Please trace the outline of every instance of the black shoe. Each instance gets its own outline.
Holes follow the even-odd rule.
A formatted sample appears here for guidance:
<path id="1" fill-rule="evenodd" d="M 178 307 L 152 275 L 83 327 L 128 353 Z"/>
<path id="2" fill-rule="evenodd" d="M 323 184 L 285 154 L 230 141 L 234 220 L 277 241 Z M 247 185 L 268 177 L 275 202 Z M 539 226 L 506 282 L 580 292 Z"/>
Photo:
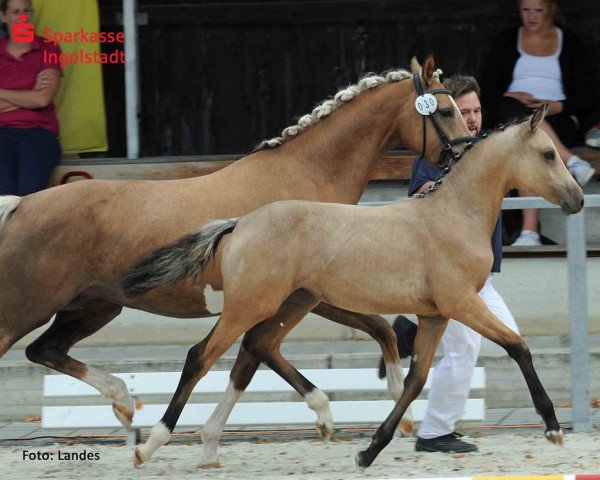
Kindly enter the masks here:
<path id="1" fill-rule="evenodd" d="M 397 346 L 400 358 L 405 358 L 411 356 L 416 335 L 417 329 L 417 325 L 404 316 L 398 315 L 395 320 L 392 327 L 397 337 Z M 382 379 L 387 375 L 383 358 L 381 356 L 379 366 L 379 378 Z"/>
<path id="2" fill-rule="evenodd" d="M 468 443 L 460 439 L 457 434 L 453 433 L 429 439 L 425 439 L 418 437 L 415 446 L 415 451 L 451 453 L 469 453 L 478 451 L 478 448 L 474 444 Z"/>

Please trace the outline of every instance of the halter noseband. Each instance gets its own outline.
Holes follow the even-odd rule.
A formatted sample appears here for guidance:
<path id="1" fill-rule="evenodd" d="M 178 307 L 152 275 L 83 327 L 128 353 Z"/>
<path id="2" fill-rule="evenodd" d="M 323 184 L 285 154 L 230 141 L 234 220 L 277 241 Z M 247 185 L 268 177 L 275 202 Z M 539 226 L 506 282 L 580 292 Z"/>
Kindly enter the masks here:
<path id="1" fill-rule="evenodd" d="M 440 168 L 446 166 L 444 161 L 446 156 L 450 157 L 451 162 L 447 162 L 450 166 L 460 160 L 479 138 L 474 136 L 459 137 L 449 140 L 432 113 L 431 115 L 422 115 L 423 123 L 423 144 L 421 156 L 424 157 L 426 148 L 426 116 L 430 118 L 442 145 L 442 148 L 436 165 Z M 424 92 L 420 80 L 420 75 L 416 72 L 413 76 L 413 83 L 418 95 L 420 96 L 426 93 L 433 95 L 440 94 L 446 94 L 452 97 L 452 92 L 444 88 L 435 89 L 428 92 Z M 462 143 L 466 144 L 461 152 L 454 151 L 453 146 Z"/>

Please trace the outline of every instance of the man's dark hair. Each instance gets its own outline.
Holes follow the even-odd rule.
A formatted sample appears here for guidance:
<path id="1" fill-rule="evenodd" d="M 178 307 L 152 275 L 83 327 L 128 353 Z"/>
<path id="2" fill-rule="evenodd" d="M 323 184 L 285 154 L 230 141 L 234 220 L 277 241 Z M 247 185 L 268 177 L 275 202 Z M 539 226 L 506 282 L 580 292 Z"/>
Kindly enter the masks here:
<path id="1" fill-rule="evenodd" d="M 480 88 L 476 79 L 472 76 L 458 74 L 448 78 L 443 81 L 444 87 L 451 91 L 453 97 L 456 98 L 462 95 L 470 93 L 474 91 L 479 99 L 480 95 Z"/>

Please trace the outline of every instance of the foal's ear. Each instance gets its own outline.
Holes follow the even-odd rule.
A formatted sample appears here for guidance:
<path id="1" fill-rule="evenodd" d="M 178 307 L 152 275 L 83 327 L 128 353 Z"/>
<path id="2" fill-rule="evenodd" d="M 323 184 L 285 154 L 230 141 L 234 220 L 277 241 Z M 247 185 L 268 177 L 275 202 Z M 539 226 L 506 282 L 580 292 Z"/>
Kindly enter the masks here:
<path id="1" fill-rule="evenodd" d="M 423 69 L 423 77 L 425 81 L 425 86 L 429 86 L 433 75 L 436 70 L 435 60 L 433 54 L 429 54 L 426 58 L 424 62 Z"/>
<path id="2" fill-rule="evenodd" d="M 530 132 L 533 132 L 541 121 L 543 120 L 546 114 L 548 109 L 548 105 L 544 103 L 544 105 L 536 110 L 533 115 L 531 119 L 529 124 L 529 128 Z"/>
<path id="3" fill-rule="evenodd" d="M 422 68 L 417 59 L 415 55 L 414 57 L 412 57 L 410 65 L 411 67 L 411 72 L 414 74 L 418 74 L 420 75 L 422 71 Z"/>

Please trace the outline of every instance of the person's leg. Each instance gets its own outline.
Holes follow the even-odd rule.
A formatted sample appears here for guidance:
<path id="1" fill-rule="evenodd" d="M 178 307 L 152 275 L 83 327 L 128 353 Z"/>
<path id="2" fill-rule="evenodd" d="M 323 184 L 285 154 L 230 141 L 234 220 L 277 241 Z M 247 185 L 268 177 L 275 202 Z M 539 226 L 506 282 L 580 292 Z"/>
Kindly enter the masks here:
<path id="1" fill-rule="evenodd" d="M 574 145 L 577 141 L 579 135 L 577 130 L 577 126 L 571 117 L 564 115 L 555 115 L 546 118 L 541 124 L 541 128 L 547 133 L 555 145 L 560 157 L 576 180 L 583 187 L 592 178 L 595 172 L 590 164 L 573 153 L 568 147 Z M 538 230 L 538 213 L 536 209 L 523 209 L 523 222 L 520 236 L 515 241 L 512 246 L 526 246 L 541 245 L 541 241 Z M 520 189 L 519 196 L 533 196 L 532 192 L 526 190 Z"/>
<path id="2" fill-rule="evenodd" d="M 516 333 L 520 334 L 519 329 L 513 316 L 500 294 L 494 289 L 492 282 L 492 277 L 490 276 L 479 294 L 491 312 L 497 316 L 505 325 Z M 495 343 L 484 337 L 481 337 L 481 344 L 479 356 L 492 356 L 494 357 L 506 355 L 506 351 L 501 347 Z"/>
<path id="3" fill-rule="evenodd" d="M 538 229 L 538 217 L 536 209 L 522 209 L 522 216 L 523 216 L 520 235 L 511 245 L 518 246 L 541 245 Z M 516 119 L 521 119 L 531 114 L 530 110 L 517 100 L 511 97 L 502 97 L 498 103 L 494 112 L 492 112 L 495 123 L 506 123 Z M 530 196 L 533 194 L 527 190 L 519 189 L 519 196 Z"/>
<path id="4" fill-rule="evenodd" d="M 0 195 L 17 195 L 17 168 L 18 158 L 16 144 L 13 133 L 14 129 L 0 128 Z"/>
<path id="5" fill-rule="evenodd" d="M 18 144 L 19 161 L 18 176 L 18 195 L 23 196 L 42 190 L 46 188 L 51 174 L 54 169 L 60 161 L 61 153 L 60 145 L 55 134 L 41 128 L 26 129 Z"/>
<path id="6" fill-rule="evenodd" d="M 522 209 L 522 220 L 521 231 L 518 237 L 510 246 L 535 246 L 542 245 L 541 239 L 539 233 L 538 213 L 537 209 Z M 533 196 L 533 192 L 523 189 L 518 190 L 520 197 Z"/>
<path id="7" fill-rule="evenodd" d="M 526 117 L 531 114 L 531 113 L 527 107 L 519 101 L 511 97 L 502 97 L 495 106 L 494 110 L 489 113 L 490 127 L 494 127 L 498 124 L 504 124 L 512 121 L 516 119 L 521 119 Z"/>
<path id="8" fill-rule="evenodd" d="M 435 367 L 431 381 L 426 413 L 418 431 L 416 447 L 418 451 L 462 452 L 475 451 L 476 446 L 462 441 L 454 435 L 455 424 L 462 414 L 468 398 L 472 376 L 480 348 L 481 336 L 469 328 L 451 319 L 441 341 L 440 349 L 444 356 Z"/>
<path id="9" fill-rule="evenodd" d="M 585 144 L 590 147 L 596 148 L 600 148 L 600 122 L 588 130 L 585 135 Z"/>
<path id="10" fill-rule="evenodd" d="M 515 246 L 524 246 L 541 245 L 541 241 L 538 229 L 538 213 L 537 209 L 522 209 L 522 221 L 521 232 L 519 236 L 512 245 Z M 528 190 L 522 189 L 518 190 L 520 197 L 532 196 L 535 194 Z"/>
<path id="11" fill-rule="evenodd" d="M 586 185 L 596 172 L 590 164 L 572 152 L 569 148 L 575 145 L 580 139 L 580 135 L 578 131 L 578 127 L 573 118 L 566 115 L 556 115 L 545 118 L 540 127 L 550 136 L 558 151 L 561 158 L 566 165 L 573 176 L 581 187 Z"/>
<path id="12" fill-rule="evenodd" d="M 548 135 L 554 143 L 561 158 L 565 163 L 573 154 L 567 147 L 563 142 L 552 125 L 553 124 L 557 125 L 558 124 L 554 121 L 549 122 L 548 120 L 544 119 L 540 125 L 540 126 Z"/>

